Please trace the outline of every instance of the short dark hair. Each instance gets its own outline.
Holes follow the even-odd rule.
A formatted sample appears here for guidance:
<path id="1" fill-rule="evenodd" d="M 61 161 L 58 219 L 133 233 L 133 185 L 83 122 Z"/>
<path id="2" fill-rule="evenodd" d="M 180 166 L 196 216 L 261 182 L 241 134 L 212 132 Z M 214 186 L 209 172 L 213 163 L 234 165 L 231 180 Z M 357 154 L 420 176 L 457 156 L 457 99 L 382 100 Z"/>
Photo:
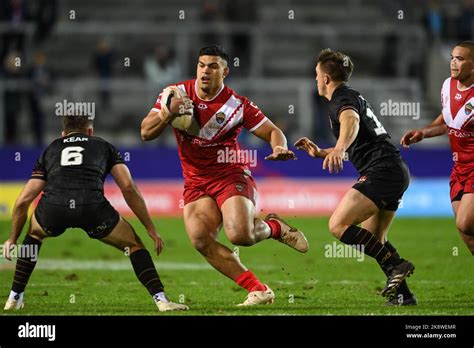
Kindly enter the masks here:
<path id="1" fill-rule="evenodd" d="M 91 117 L 85 116 L 63 116 L 63 128 L 64 132 L 81 131 L 86 131 L 90 128 L 91 128 L 93 124 L 93 120 L 89 118 Z"/>
<path id="2" fill-rule="evenodd" d="M 456 46 L 459 47 L 468 48 L 470 50 L 471 56 L 472 57 L 474 57 L 474 41 L 467 40 L 457 43 Z"/>
<path id="3" fill-rule="evenodd" d="M 340 52 L 334 51 L 328 48 L 321 51 L 316 62 L 320 64 L 320 68 L 326 73 L 334 80 L 340 82 L 347 82 L 351 76 L 352 72 L 354 68 L 354 65 L 350 57 Z"/>
<path id="4" fill-rule="evenodd" d="M 218 45 L 212 45 L 210 46 L 202 47 L 199 52 L 199 57 L 205 55 L 214 56 L 218 56 L 220 57 L 228 63 L 229 61 L 229 56 L 223 47 L 222 47 Z"/>

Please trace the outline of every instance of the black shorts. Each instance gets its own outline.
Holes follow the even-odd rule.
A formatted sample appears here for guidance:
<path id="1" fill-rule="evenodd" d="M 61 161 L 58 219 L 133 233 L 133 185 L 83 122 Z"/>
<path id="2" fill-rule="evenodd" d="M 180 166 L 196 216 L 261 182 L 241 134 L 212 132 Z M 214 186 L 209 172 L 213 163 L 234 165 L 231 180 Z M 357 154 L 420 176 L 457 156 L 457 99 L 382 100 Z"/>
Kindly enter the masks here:
<path id="1" fill-rule="evenodd" d="M 410 176 L 408 167 L 402 159 L 392 159 L 378 163 L 368 169 L 359 177 L 358 182 L 353 185 L 353 188 L 357 190 L 373 201 L 379 209 L 383 210 L 396 211 L 404 193 L 409 186 Z"/>
<path id="2" fill-rule="evenodd" d="M 88 234 L 90 238 L 99 239 L 106 237 L 115 227 L 119 221 L 120 217 L 119 213 L 113 208 L 107 200 L 100 203 L 87 205 L 80 205 L 73 208 L 69 206 L 50 204 L 40 200 L 35 211 L 35 216 L 39 224 L 46 233 L 51 236 L 59 236 L 68 228 L 81 228 Z"/>

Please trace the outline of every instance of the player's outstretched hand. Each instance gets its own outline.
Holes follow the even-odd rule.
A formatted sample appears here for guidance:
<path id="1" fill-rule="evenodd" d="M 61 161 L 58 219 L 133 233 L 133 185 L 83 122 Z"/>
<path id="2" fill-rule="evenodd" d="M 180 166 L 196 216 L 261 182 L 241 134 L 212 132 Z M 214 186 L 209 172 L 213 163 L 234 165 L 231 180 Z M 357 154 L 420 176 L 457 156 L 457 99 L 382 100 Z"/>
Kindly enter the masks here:
<path id="1" fill-rule="evenodd" d="M 342 172 L 343 168 L 343 165 L 344 151 L 339 150 L 335 148 L 325 157 L 322 167 L 324 171 L 327 167 L 328 168 L 330 173 L 334 173 L 333 172 L 337 173 Z"/>
<path id="2" fill-rule="evenodd" d="M 3 255 L 6 259 L 11 261 L 12 260 L 11 253 L 11 249 L 17 244 L 9 239 L 5 241 L 3 245 L 3 251 L 4 255 Z"/>
<path id="3" fill-rule="evenodd" d="M 284 147 L 279 146 L 275 146 L 273 149 L 273 153 L 268 156 L 265 157 L 265 160 L 280 161 L 284 161 L 292 159 L 297 159 L 293 151 L 285 149 Z"/>
<path id="4" fill-rule="evenodd" d="M 313 142 L 308 138 L 306 137 L 302 137 L 296 141 L 294 145 L 297 149 L 305 151 L 312 157 L 316 158 L 317 157 L 324 157 L 321 149 Z"/>
<path id="5" fill-rule="evenodd" d="M 424 134 L 422 130 L 419 130 L 413 129 L 408 131 L 401 137 L 400 144 L 405 147 L 408 148 L 410 144 L 413 144 L 419 142 L 424 139 Z"/>
<path id="6" fill-rule="evenodd" d="M 154 242 L 154 245 L 157 255 L 160 255 L 164 248 L 164 242 L 160 235 L 157 233 L 150 233 L 150 235 Z"/>

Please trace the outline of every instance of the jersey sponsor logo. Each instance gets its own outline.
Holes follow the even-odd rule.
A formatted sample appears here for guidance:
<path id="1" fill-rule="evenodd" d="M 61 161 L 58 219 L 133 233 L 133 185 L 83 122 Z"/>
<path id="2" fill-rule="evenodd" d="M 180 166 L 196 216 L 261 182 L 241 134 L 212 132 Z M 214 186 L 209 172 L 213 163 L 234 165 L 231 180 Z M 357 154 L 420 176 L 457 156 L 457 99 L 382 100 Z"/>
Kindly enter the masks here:
<path id="1" fill-rule="evenodd" d="M 208 109 L 208 106 L 207 105 L 203 103 L 199 103 L 197 107 L 199 108 L 197 109 L 201 109 L 203 110 Z"/>
<path id="2" fill-rule="evenodd" d="M 220 145 L 219 143 L 209 143 L 209 142 L 205 140 L 201 140 L 197 138 L 193 138 L 192 137 L 191 142 L 193 145 L 197 145 L 201 147 L 212 147 Z M 182 141 L 184 141 L 184 136 L 181 136 Z"/>
<path id="3" fill-rule="evenodd" d="M 474 132 L 466 132 L 464 131 L 451 128 L 450 127 L 448 134 L 450 136 L 454 136 L 458 138 L 467 138 L 474 137 Z"/>
<path id="4" fill-rule="evenodd" d="M 462 95 L 460 93 L 456 93 L 455 98 L 455 100 L 461 100 L 462 99 Z"/>
<path id="5" fill-rule="evenodd" d="M 225 123 L 224 122 L 226 118 L 226 116 L 224 112 L 218 112 L 215 117 L 216 117 L 216 122 L 219 124 Z"/>
<path id="6" fill-rule="evenodd" d="M 241 184 L 237 184 L 235 185 L 237 190 L 237 191 L 242 192 L 244 188 L 245 187 Z"/>
<path id="7" fill-rule="evenodd" d="M 465 113 L 466 115 L 470 115 L 470 113 L 471 113 L 473 109 L 473 105 L 471 103 L 467 103 L 465 106 Z"/>

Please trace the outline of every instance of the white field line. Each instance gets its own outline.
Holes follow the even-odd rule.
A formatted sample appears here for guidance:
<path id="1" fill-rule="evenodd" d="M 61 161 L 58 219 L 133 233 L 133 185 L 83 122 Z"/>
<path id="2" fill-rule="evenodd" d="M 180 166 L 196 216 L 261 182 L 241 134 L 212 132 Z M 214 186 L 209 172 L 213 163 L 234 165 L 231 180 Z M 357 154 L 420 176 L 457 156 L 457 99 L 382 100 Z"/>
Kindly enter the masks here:
<path id="1" fill-rule="evenodd" d="M 40 258 L 35 269 L 46 270 L 120 270 L 132 270 L 132 266 L 129 260 L 120 260 L 116 261 L 110 260 L 85 260 L 63 259 L 42 259 Z M 209 264 L 205 263 L 179 262 L 166 262 L 154 262 L 155 265 L 158 271 L 163 270 L 179 270 L 202 271 L 214 270 Z M 15 262 L 11 262 L 0 260 L 0 270 L 13 270 L 15 267 Z M 276 267 L 270 266 L 262 266 L 256 265 L 251 269 L 257 269 L 264 270 L 273 269 Z"/>

